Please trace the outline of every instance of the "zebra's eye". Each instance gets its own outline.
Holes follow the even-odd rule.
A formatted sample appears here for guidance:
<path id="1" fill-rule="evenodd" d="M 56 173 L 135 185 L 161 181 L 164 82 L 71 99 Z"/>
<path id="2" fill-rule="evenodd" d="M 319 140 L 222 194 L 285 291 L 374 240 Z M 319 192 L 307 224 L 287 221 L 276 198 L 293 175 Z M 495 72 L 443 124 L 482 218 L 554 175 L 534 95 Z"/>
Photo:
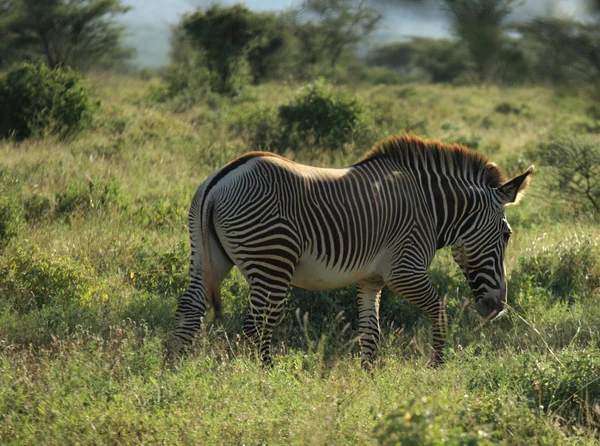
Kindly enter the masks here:
<path id="1" fill-rule="evenodd" d="M 507 231 L 508 232 L 503 232 L 503 238 L 506 243 L 508 243 L 509 239 L 511 235 L 511 233 Z"/>

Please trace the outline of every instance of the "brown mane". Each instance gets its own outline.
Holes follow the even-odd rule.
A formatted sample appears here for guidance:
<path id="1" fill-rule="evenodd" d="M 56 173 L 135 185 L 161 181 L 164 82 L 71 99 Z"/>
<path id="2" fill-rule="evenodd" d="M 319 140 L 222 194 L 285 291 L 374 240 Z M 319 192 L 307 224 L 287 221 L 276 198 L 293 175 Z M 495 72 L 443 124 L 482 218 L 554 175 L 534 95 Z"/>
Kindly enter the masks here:
<path id="1" fill-rule="evenodd" d="M 466 175 L 478 183 L 495 188 L 499 187 L 507 181 L 497 166 L 482 154 L 459 144 L 450 144 L 432 139 L 424 139 L 410 134 L 400 134 L 402 135 L 391 136 L 377 144 L 369 151 L 357 165 L 380 159 L 392 161 L 408 168 L 415 168 L 415 166 L 432 165 L 440 166 L 445 170 L 451 170 L 457 175 Z"/>

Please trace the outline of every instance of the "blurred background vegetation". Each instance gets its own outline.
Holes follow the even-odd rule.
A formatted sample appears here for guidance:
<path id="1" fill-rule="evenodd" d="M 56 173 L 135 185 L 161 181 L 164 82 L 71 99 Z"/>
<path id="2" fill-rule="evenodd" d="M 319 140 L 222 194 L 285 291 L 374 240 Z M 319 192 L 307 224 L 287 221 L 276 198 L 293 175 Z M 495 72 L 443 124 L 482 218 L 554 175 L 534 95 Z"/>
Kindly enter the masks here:
<path id="1" fill-rule="evenodd" d="M 514 0 L 306 0 L 287 3 L 253 1 L 261 10 L 254 10 L 243 4 L 213 2 L 208 6 L 193 7 L 194 2 L 169 5 L 116 0 L 55 0 L 42 2 L 31 0 L 1 0 L 0 5 L 0 67 L 6 68 L 16 61 L 43 61 L 51 67 L 68 66 L 83 71 L 112 69 L 136 73 L 143 69 L 145 76 L 185 69 L 190 79 L 205 70 L 202 83 L 219 93 L 236 91 L 246 82 L 257 84 L 275 80 L 310 80 L 320 75 L 339 83 L 362 81 L 377 83 L 431 82 L 435 83 L 588 86 L 598 95 L 600 72 L 600 13 L 594 0 L 521 2 Z M 153 38 L 142 38 L 144 26 L 168 26 L 166 19 L 156 19 L 161 14 L 172 18 L 171 29 L 157 28 Z M 154 46 L 160 47 L 152 60 L 135 57 Z M 170 39 L 170 51 L 155 44 Z"/>

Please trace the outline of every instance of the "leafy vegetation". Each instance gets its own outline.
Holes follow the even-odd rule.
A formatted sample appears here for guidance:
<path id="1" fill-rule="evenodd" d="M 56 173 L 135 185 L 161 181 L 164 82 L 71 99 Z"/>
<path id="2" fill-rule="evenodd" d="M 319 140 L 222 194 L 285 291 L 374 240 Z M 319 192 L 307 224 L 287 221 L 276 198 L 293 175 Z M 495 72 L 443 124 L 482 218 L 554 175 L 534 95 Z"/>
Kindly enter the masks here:
<path id="1" fill-rule="evenodd" d="M 93 113 L 97 106 L 91 98 L 84 80 L 79 74 L 69 69 L 56 68 L 52 69 L 41 63 L 36 65 L 26 63 L 13 67 L 0 78 L 0 138 L 13 137 L 17 139 L 23 139 L 33 135 L 40 135 L 46 132 L 64 136 L 82 129 L 89 125 Z"/>
<path id="2" fill-rule="evenodd" d="M 590 209 L 595 212 L 600 212 L 600 145 L 596 139 L 590 138 L 563 137 L 554 138 L 549 142 L 540 144 L 534 155 L 543 165 L 548 167 L 548 179 L 551 191 L 556 192 L 558 196 L 563 198 L 583 209 Z"/>
<path id="3" fill-rule="evenodd" d="M 88 69 L 92 66 L 113 66 L 117 62 L 121 62 L 132 55 L 132 49 L 123 45 L 122 39 L 125 29 L 114 21 L 115 16 L 126 13 L 130 8 L 123 5 L 120 0 L 56 0 L 43 2 L 24 0 L 3 0 L 0 5 L 3 20 L 0 21 L 0 32 L 3 42 L 0 50 L 4 49 L 0 58 L 0 64 L 16 59 L 44 61 L 51 68 L 66 66 L 81 69 Z"/>

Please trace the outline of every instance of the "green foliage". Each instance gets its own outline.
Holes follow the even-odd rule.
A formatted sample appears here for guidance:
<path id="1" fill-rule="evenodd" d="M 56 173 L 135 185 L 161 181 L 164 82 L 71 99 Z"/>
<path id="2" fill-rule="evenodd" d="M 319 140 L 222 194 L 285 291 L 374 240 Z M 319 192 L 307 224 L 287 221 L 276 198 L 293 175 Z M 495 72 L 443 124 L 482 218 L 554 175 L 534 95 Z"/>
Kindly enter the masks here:
<path id="1" fill-rule="evenodd" d="M 357 2 L 353 0 L 304 0 L 300 10 L 310 13 L 314 23 L 303 27 L 302 37 L 307 42 L 306 49 L 310 52 L 306 56 L 314 62 L 328 62 L 331 66 L 335 66 L 344 54 L 355 49 L 358 44 L 366 39 L 376 28 L 382 16 L 379 10 L 367 5 L 363 2 Z"/>
<path id="2" fill-rule="evenodd" d="M 50 304 L 68 305 L 72 303 L 84 305 L 91 305 L 94 299 L 98 297 L 102 289 L 92 267 L 76 261 L 67 256 L 59 257 L 44 252 L 37 245 L 33 244 L 28 246 L 18 246 L 8 258 L 0 259 L 0 295 L 9 302 L 17 311 L 24 312 Z"/>
<path id="3" fill-rule="evenodd" d="M 467 78 L 472 69 L 472 61 L 464 45 L 447 39 L 439 39 L 413 38 L 414 51 L 413 62 L 415 67 L 429 74 L 433 83 L 444 82 L 460 82 L 461 79 Z"/>
<path id="4" fill-rule="evenodd" d="M 589 84 L 595 88 L 595 93 L 599 94 L 600 62 L 600 22 L 596 21 L 579 22 L 568 18 L 546 17 L 539 17 L 518 27 L 519 29 L 533 44 L 533 60 L 536 76 L 540 79 L 545 79 L 556 85 L 574 85 Z"/>
<path id="5" fill-rule="evenodd" d="M 274 14 L 256 13 L 241 5 L 226 7 L 214 5 L 204 11 L 198 11 L 184 17 L 181 26 L 184 35 L 194 47 L 201 51 L 204 56 L 209 69 L 213 75 L 212 84 L 215 91 L 229 94 L 237 92 L 243 84 L 246 73 L 251 74 L 255 82 L 259 82 L 266 74 L 267 60 L 282 44 L 282 38 Z"/>
<path id="6" fill-rule="evenodd" d="M 600 212 L 600 144 L 594 140 L 580 137 L 557 137 L 550 141 L 541 143 L 532 154 L 537 161 L 543 166 L 551 190 L 560 198 L 572 203 L 585 210 L 591 210 L 595 212 Z"/>
<path id="7" fill-rule="evenodd" d="M 464 42 L 467 47 L 476 66 L 476 71 L 481 82 L 490 80 L 500 58 L 502 43 L 502 25 L 514 6 L 516 0 L 444 0 L 453 22 L 453 29 L 456 36 Z"/>
<path id="8" fill-rule="evenodd" d="M 8 240 L 16 236 L 18 232 L 22 211 L 20 204 L 21 196 L 21 186 L 14 173 L 0 163 L 0 247 L 6 244 Z"/>
<path id="9" fill-rule="evenodd" d="M 56 0 L 43 2 L 27 0 L 5 0 L 12 13 L 6 19 L 0 22 L 0 35 L 5 33 L 12 49 L 21 51 L 21 59 L 31 58 L 44 60 L 50 67 L 68 66 L 85 69 L 94 66 L 109 66 L 117 62 L 121 62 L 132 55 L 132 50 L 121 45 L 124 27 L 116 25 L 113 20 L 116 15 L 126 13 L 130 8 L 122 5 L 121 0 Z"/>
<path id="10" fill-rule="evenodd" d="M 572 351 L 565 351 L 560 358 L 542 358 L 526 365 L 517 379 L 527 392 L 530 399 L 540 408 L 561 418 L 571 425 L 575 424 L 584 425 L 589 424 L 597 426 L 600 421 L 600 412 L 597 408 L 600 404 L 600 355 L 593 351 L 585 355 L 577 354 Z"/>
<path id="11" fill-rule="evenodd" d="M 45 220 L 52 215 L 54 204 L 50 197 L 39 195 L 35 195 L 26 198 L 23 202 L 23 215 L 26 221 L 33 224 L 38 223 Z"/>
<path id="12" fill-rule="evenodd" d="M 374 434 L 380 444 L 386 446 L 394 446 L 398 445 L 415 446 L 425 445 L 429 446 L 445 444 L 466 445 L 491 445 L 492 443 L 484 439 L 479 438 L 478 435 L 459 425 L 455 426 L 451 424 L 455 415 L 455 408 L 443 405 L 436 404 L 430 399 L 424 398 L 419 404 L 415 404 L 415 398 L 389 413 L 374 429 Z"/>
<path id="13" fill-rule="evenodd" d="M 465 45 L 459 42 L 447 39 L 435 39 L 414 37 L 411 41 L 384 45 L 374 50 L 367 58 L 367 63 L 390 68 L 400 73 L 413 75 L 415 79 L 422 80 L 424 74 L 431 83 L 464 83 L 469 80 L 473 69 L 473 63 L 470 55 Z"/>
<path id="14" fill-rule="evenodd" d="M 19 140 L 35 135 L 49 132 L 64 136 L 87 127 L 97 106 L 90 97 L 87 86 L 81 76 L 68 68 L 63 69 L 57 68 L 52 70 L 43 64 L 34 65 L 26 63 L 21 65 L 15 66 L 0 78 L 0 137 L 13 137 Z"/>
<path id="15" fill-rule="evenodd" d="M 180 95 L 184 94 L 196 101 L 200 97 L 210 91 L 211 87 L 211 74 L 199 58 L 195 58 L 184 62 L 175 62 L 168 66 L 163 74 L 163 78 L 161 83 L 151 85 L 148 93 L 151 100 L 158 102 L 164 102 Z"/>
<path id="16" fill-rule="evenodd" d="M 330 85 L 326 85 L 321 81 L 307 85 L 298 91 L 293 101 L 289 105 L 280 106 L 277 112 L 270 108 L 254 109 L 246 108 L 236 116 L 237 120 L 234 125 L 254 150 L 265 149 L 282 153 L 289 149 L 298 152 L 305 150 L 324 149 L 333 151 L 358 138 L 365 139 L 369 134 L 368 116 L 363 105 L 356 97 Z"/>
<path id="17" fill-rule="evenodd" d="M 445 366 L 435 369 L 424 367 L 431 345 L 430 323 L 421 310 L 385 289 L 380 308 L 383 337 L 372 372 L 361 370 L 357 344 L 358 310 L 354 287 L 321 292 L 292 289 L 285 305 L 284 318 L 274 332 L 274 368 L 265 372 L 240 333 L 248 306 L 248 284 L 235 268 L 222 286 L 224 320 L 215 323 L 209 314 L 186 360 L 171 367 L 162 362 L 172 338 L 177 300 L 189 277 L 185 216 L 191 195 L 202 180 L 245 151 L 258 148 L 247 143 L 253 122 L 260 123 L 264 135 L 280 135 L 279 105 L 291 103 L 298 85 L 289 81 L 249 87 L 235 101 L 214 96 L 197 101 L 186 113 L 173 113 L 178 97 L 168 106 L 150 106 L 141 99 L 149 84 L 137 78 L 91 77 L 105 106 L 96 126 L 68 143 L 50 137 L 21 142 L 0 140 L 0 158 L 16 183 L 11 202 L 22 208 L 17 233 L 0 252 L 0 438 L 8 444 L 126 444 L 149 443 L 184 444 L 372 444 L 390 425 L 390 435 L 436 440 L 454 444 L 473 438 L 481 444 L 593 444 L 597 442 L 596 397 L 600 310 L 596 268 L 598 249 L 569 240 L 573 233 L 588 235 L 593 244 L 600 239 L 598 221 L 589 214 L 574 215 L 560 201 L 549 198 L 545 168 L 541 168 L 522 204 L 506 209 L 514 232 L 507 253 L 507 268 L 514 273 L 509 285 L 509 308 L 503 317 L 486 323 L 465 302 L 472 294 L 447 250 L 439 253 L 429 272 L 437 293 L 448 298 L 450 325 Z M 597 119 L 589 95 L 557 94 L 546 88 L 478 88 L 415 84 L 406 86 L 360 86 L 354 91 L 365 113 L 360 131 L 343 148 L 326 152 L 317 147 L 292 154 L 296 161 L 339 168 L 357 161 L 373 142 L 388 134 L 418 125 L 422 134 L 447 140 L 476 137 L 482 153 L 498 146 L 492 160 L 520 175 L 531 163 L 527 149 L 536 146 L 544 129 Z M 72 184 L 73 196 L 87 197 L 74 206 L 68 222 L 56 210 L 57 196 Z M 87 178 L 120 184 L 118 198 L 98 207 L 102 186 L 90 192 Z M 27 290 L 57 283 L 67 269 L 74 281 L 64 281 L 44 304 L 38 305 Z M 99 288 L 84 305 L 78 303 L 85 287 L 76 290 L 77 270 L 90 279 L 92 288 Z M 47 272 L 40 280 L 17 271 L 12 260 Z M 522 111 L 505 114 L 493 111 L 502 102 Z M 419 430 L 401 424 L 408 411 Z M 30 245 L 40 246 L 41 254 L 30 251 Z M 486 115 L 493 123 L 483 126 Z"/>
<path id="18" fill-rule="evenodd" d="M 363 108 L 356 98 L 332 90 L 318 82 L 309 85 L 298 93 L 294 101 L 290 104 L 279 109 L 279 117 L 282 129 L 282 137 L 285 145 L 296 146 L 293 141 L 293 137 L 297 136 L 301 142 L 305 142 L 312 138 L 319 145 L 328 149 L 338 148 L 348 141 L 352 139 L 354 132 L 358 131 L 363 113 Z"/>
<path id="19" fill-rule="evenodd" d="M 189 208 L 189 201 L 188 197 L 181 197 L 177 200 L 174 196 L 168 197 L 159 196 L 157 197 L 146 197 L 137 203 L 137 210 L 135 216 L 136 221 L 140 222 L 143 226 L 153 230 L 157 230 L 165 228 L 176 230 L 186 227 L 187 221 L 187 215 Z"/>
<path id="20" fill-rule="evenodd" d="M 555 245 L 544 248 L 531 257 L 520 257 L 511 275 L 509 289 L 513 292 L 540 294 L 536 290 L 548 290 L 554 299 L 566 302 L 595 297 L 600 285 L 600 249 L 597 242 L 588 237 L 568 239 Z M 527 306 L 527 301 L 517 301 L 516 305 Z"/>
<path id="21" fill-rule="evenodd" d="M 175 246 L 172 250 L 164 251 L 145 243 L 137 247 L 134 257 L 134 261 L 132 269 L 129 273 L 129 279 L 135 288 L 163 296 L 178 296 L 184 292 L 189 281 L 189 250 L 187 243 L 181 242 Z"/>
<path id="22" fill-rule="evenodd" d="M 113 205 L 124 208 L 127 204 L 124 196 L 121 191 L 120 182 L 113 178 L 104 179 L 100 177 L 94 180 L 90 179 L 87 183 L 70 181 L 63 190 L 56 193 L 55 200 L 56 204 L 55 208 L 55 212 L 60 215 L 70 216 L 71 214 L 79 212 L 87 212 L 93 209 L 101 209 Z"/>

